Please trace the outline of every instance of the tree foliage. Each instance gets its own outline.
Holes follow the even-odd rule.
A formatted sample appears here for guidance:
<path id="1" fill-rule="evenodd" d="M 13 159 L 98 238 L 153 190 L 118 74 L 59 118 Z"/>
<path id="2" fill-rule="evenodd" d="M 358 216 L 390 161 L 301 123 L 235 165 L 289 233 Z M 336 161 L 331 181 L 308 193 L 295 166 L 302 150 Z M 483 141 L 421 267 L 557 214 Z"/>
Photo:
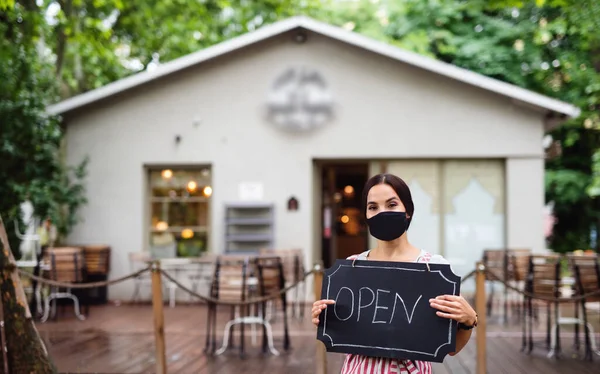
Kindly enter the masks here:
<path id="1" fill-rule="evenodd" d="M 167 1 L 163 0 L 132 1 L 114 0 L 83 1 L 79 0 L 46 0 L 39 8 L 39 12 L 46 15 L 49 23 L 48 36 L 45 41 L 56 62 L 55 73 L 61 85 L 61 97 L 67 97 L 96 88 L 136 72 L 153 67 L 158 63 L 171 60 L 250 31 L 269 23 L 297 14 L 317 9 L 318 0 L 266 0 L 262 1 L 240 0 Z"/>
<path id="2" fill-rule="evenodd" d="M 14 224 L 19 221 L 19 204 L 27 198 L 33 202 L 38 215 L 51 218 L 57 226 L 58 230 L 64 235 L 72 228 L 76 219 L 75 211 L 85 202 L 81 178 L 85 172 L 85 162 L 77 167 L 78 175 L 69 179 L 70 168 L 61 163 L 59 151 L 62 133 L 58 119 L 46 115 L 46 105 L 58 99 L 54 68 L 43 49 L 42 42 L 47 32 L 43 17 L 36 9 L 30 10 L 25 5 L 17 3 L 14 7 L 0 14 L 0 57 L 0 130 L 0 181 L 0 211 L 6 219 L 12 249 L 18 250 L 18 241 L 15 236 Z"/>

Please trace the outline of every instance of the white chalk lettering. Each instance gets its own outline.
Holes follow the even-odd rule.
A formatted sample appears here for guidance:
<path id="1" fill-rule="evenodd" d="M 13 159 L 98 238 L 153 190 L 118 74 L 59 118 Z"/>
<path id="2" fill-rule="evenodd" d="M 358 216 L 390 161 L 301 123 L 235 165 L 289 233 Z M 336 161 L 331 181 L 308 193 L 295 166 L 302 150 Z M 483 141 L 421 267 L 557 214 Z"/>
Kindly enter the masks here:
<path id="1" fill-rule="evenodd" d="M 424 296 L 419 294 L 409 313 L 409 308 L 401 295 L 394 292 L 393 304 L 390 317 L 379 315 L 384 319 L 379 320 L 377 316 L 378 310 L 390 310 L 391 299 L 385 297 L 385 294 L 390 294 L 391 290 L 379 289 L 374 290 L 365 286 L 358 289 L 358 298 L 355 298 L 355 291 L 348 287 L 341 287 L 337 293 L 333 310 L 336 317 L 339 321 L 347 321 L 353 317 L 355 310 L 357 314 L 356 322 L 360 322 L 361 313 L 365 314 L 362 310 L 370 307 L 374 307 L 372 322 L 373 324 L 380 323 L 389 324 L 393 323 L 397 311 L 401 309 L 398 305 L 398 299 L 402 305 L 408 324 L 412 323 L 417 305 Z M 340 297 L 343 297 L 342 292 L 345 291 L 350 294 L 350 303 L 346 302 L 339 303 Z M 347 317 L 340 317 L 339 310 L 343 311 L 346 307 L 350 308 Z M 358 299 L 358 304 L 355 306 L 355 299 Z M 372 297 L 368 301 L 369 292 Z"/>
<path id="2" fill-rule="evenodd" d="M 359 302 L 357 314 L 358 314 L 357 319 L 357 323 L 360 319 L 360 315 L 361 309 L 366 308 L 372 305 L 375 300 L 375 294 L 371 288 L 367 287 L 363 287 L 359 289 L 359 295 L 358 302 Z M 370 302 L 368 303 L 370 304 L 364 305 L 362 303 L 362 292 L 363 290 L 367 290 L 371 293 L 372 297 Z"/>
<path id="3" fill-rule="evenodd" d="M 413 306 L 411 314 L 409 316 L 407 308 L 405 303 L 401 296 L 397 293 L 396 294 L 392 312 L 391 317 L 389 323 L 392 323 L 392 321 L 395 315 L 397 300 L 400 299 L 405 311 L 408 323 L 411 324 L 414 313 L 415 310 L 418 303 L 422 297 L 422 295 L 420 295 Z"/>
<path id="4" fill-rule="evenodd" d="M 352 290 L 350 288 L 346 287 L 341 287 L 336 297 L 334 307 L 333 309 L 336 316 L 338 320 L 343 321 L 350 319 L 353 313 L 354 309 L 354 294 Z M 340 318 L 337 312 L 337 308 L 339 304 L 338 301 L 340 294 L 344 289 L 348 290 L 351 294 L 352 300 L 350 304 L 350 313 L 348 317 L 346 318 Z"/>
<path id="5" fill-rule="evenodd" d="M 380 309 L 384 309 L 386 310 L 390 308 L 381 306 L 378 305 L 379 301 L 379 292 L 391 293 L 390 292 L 389 290 L 385 290 L 377 289 L 376 294 L 375 309 L 373 317 L 372 323 L 386 323 L 386 321 L 376 321 L 377 310 Z"/>

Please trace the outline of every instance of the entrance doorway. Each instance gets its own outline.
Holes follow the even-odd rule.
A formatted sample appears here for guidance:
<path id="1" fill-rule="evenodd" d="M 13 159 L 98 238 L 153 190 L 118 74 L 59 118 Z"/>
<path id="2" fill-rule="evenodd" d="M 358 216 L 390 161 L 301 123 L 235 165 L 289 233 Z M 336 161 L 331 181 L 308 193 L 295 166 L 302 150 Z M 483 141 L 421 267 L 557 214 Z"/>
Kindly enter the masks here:
<path id="1" fill-rule="evenodd" d="M 369 176 L 369 162 L 361 162 L 345 163 L 340 162 L 336 163 L 320 163 L 322 185 L 321 208 L 321 255 L 324 266 L 328 268 L 332 266 L 336 259 L 344 259 L 351 255 L 360 253 L 368 248 L 368 229 L 362 214 L 362 203 L 361 199 L 363 187 Z"/>

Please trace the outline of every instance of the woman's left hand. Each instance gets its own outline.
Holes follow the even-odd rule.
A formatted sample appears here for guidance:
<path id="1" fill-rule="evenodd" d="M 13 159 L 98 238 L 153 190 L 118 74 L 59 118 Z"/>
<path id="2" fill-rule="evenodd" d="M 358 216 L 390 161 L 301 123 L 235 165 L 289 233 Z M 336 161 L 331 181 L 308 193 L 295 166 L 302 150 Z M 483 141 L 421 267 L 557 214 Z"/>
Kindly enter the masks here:
<path id="1" fill-rule="evenodd" d="M 446 295 L 442 295 L 430 300 L 430 306 L 438 310 L 436 314 L 441 317 L 455 320 L 458 322 L 468 326 L 474 325 L 476 321 L 476 312 L 462 296 Z"/>

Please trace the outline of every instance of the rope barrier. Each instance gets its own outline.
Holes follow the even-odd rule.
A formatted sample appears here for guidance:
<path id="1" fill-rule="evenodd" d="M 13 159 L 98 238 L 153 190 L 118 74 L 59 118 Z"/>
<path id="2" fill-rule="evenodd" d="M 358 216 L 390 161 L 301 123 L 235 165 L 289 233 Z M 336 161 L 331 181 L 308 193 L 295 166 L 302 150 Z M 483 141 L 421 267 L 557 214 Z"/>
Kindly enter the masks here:
<path id="1" fill-rule="evenodd" d="M 506 287 L 528 298 L 546 301 L 550 302 L 563 303 L 574 302 L 582 300 L 588 298 L 596 296 L 600 296 L 600 289 L 584 294 L 572 297 L 564 298 L 566 297 L 550 297 L 538 295 L 518 288 L 507 283 L 498 276 L 494 272 L 483 269 L 487 274 L 491 274 L 492 278 L 504 285 Z"/>
<path id="2" fill-rule="evenodd" d="M 315 273 L 317 270 L 316 268 L 304 273 L 301 279 L 294 283 L 278 291 L 259 298 L 252 298 L 242 301 L 233 301 L 221 300 L 199 294 L 191 290 L 182 284 L 169 274 L 163 270 L 160 270 L 163 276 L 178 287 L 189 294 L 209 304 L 219 305 L 240 306 L 244 306 L 257 304 L 276 299 L 290 290 L 297 286 L 304 281 L 305 281 L 308 276 Z"/>
<path id="3" fill-rule="evenodd" d="M 42 277 L 36 276 L 28 272 L 18 269 L 19 275 L 25 276 L 38 282 L 52 286 L 65 288 L 80 289 L 93 288 L 100 287 L 104 287 L 112 285 L 137 277 L 142 274 L 146 272 L 151 270 L 151 266 L 148 267 L 131 274 L 118 278 L 112 280 L 96 282 L 84 283 L 70 283 L 60 282 L 49 279 Z"/>
<path id="4" fill-rule="evenodd" d="M 160 271 L 163 276 L 182 290 L 195 297 L 207 303 L 212 304 L 236 306 L 241 306 L 252 305 L 268 301 L 273 300 L 297 286 L 317 270 L 315 269 L 305 272 L 300 280 L 286 287 L 275 293 L 265 296 L 237 302 L 235 301 L 225 301 L 198 294 L 185 286 L 168 273 L 161 269 Z M 28 272 L 18 269 L 19 274 L 30 278 L 44 284 L 59 287 L 77 289 L 104 287 L 112 285 L 137 277 L 146 272 L 152 270 L 152 265 L 148 267 L 131 274 L 115 279 L 106 281 L 87 283 L 68 283 L 55 281 L 42 277 L 36 276 Z M 509 284 L 487 268 L 482 270 L 494 280 L 499 282 L 506 287 L 528 298 L 550 302 L 565 303 L 580 301 L 584 299 L 596 296 L 600 296 L 600 290 L 593 291 L 588 293 L 571 297 L 553 297 L 538 295 L 518 288 Z M 474 269 L 462 278 L 462 283 L 475 275 L 478 270 Z M 10 270 L 9 266 L 4 270 Z"/>
<path id="5" fill-rule="evenodd" d="M 477 270 L 472 270 L 471 272 L 466 275 L 467 276 L 462 277 L 461 282 L 465 282 L 467 280 L 471 278 L 476 274 Z"/>

